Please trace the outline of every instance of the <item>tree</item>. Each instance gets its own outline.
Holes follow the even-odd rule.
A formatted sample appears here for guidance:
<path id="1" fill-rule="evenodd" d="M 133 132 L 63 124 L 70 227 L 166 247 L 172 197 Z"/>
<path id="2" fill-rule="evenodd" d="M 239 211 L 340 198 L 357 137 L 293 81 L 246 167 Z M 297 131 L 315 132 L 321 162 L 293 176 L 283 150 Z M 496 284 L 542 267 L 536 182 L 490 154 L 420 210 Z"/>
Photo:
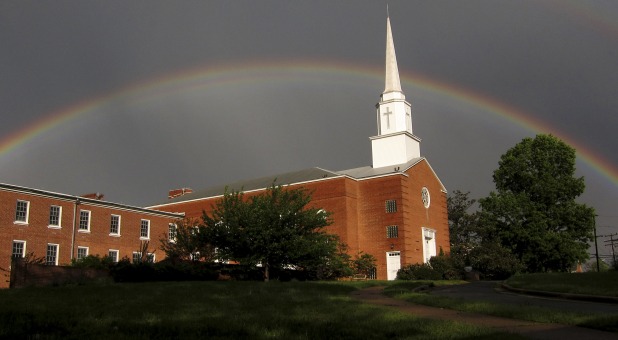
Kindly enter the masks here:
<path id="1" fill-rule="evenodd" d="M 352 267 L 355 274 L 365 275 L 366 277 L 370 277 L 372 272 L 376 266 L 376 259 L 373 255 L 365 253 L 359 252 L 352 261 Z"/>
<path id="2" fill-rule="evenodd" d="M 336 235 L 326 234 L 323 229 L 332 222 L 327 211 L 308 206 L 312 197 L 303 189 L 285 189 L 274 184 L 263 193 L 245 198 L 243 193 L 235 191 L 230 192 L 226 191 L 223 197 L 214 207 L 210 215 L 204 212 L 203 217 L 205 232 L 217 250 L 217 257 L 222 261 L 231 260 L 247 265 L 254 266 L 259 265 L 263 268 L 265 281 L 269 281 L 271 269 L 294 268 L 304 270 L 315 270 L 321 266 L 335 266 L 339 262 L 348 262 L 341 259 L 339 240 Z"/>
<path id="3" fill-rule="evenodd" d="M 165 252 L 167 257 L 173 260 L 183 260 L 202 261 L 200 260 L 210 261 L 214 259 L 214 248 L 211 243 L 206 237 L 206 233 L 203 226 L 201 226 L 198 220 L 188 218 L 175 223 L 173 234 L 171 238 L 166 236 L 160 239 L 160 248 Z"/>
<path id="4" fill-rule="evenodd" d="M 588 242 L 592 240 L 595 213 L 593 208 L 578 203 L 574 200 L 583 193 L 585 186 L 583 177 L 574 177 L 576 153 L 574 149 L 552 135 L 537 135 L 534 139 L 526 138 L 502 155 L 499 165 L 493 176 L 497 192 L 491 192 L 489 197 L 480 200 L 484 222 L 502 246 L 509 249 L 524 265 L 528 272 L 566 271 L 577 261 L 586 262 Z"/>
<path id="5" fill-rule="evenodd" d="M 470 192 L 463 192 L 456 189 L 447 199 L 447 205 L 449 229 L 449 234 L 451 245 L 451 255 L 455 263 L 461 267 L 470 265 L 469 256 L 469 252 L 479 244 L 482 238 L 482 234 L 479 229 L 479 223 L 478 214 L 475 212 L 468 212 L 477 200 L 469 198 Z"/>

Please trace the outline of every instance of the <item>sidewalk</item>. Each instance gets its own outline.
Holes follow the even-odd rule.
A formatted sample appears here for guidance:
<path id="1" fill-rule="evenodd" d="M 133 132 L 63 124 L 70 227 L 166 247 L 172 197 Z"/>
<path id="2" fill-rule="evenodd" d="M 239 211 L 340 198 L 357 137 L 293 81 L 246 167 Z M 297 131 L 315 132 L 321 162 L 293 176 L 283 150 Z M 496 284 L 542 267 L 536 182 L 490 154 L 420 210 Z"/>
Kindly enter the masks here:
<path id="1" fill-rule="evenodd" d="M 599 340 L 610 339 L 618 339 L 618 334 L 583 328 L 565 325 L 540 323 L 522 320 L 504 318 L 480 314 L 463 312 L 447 309 L 414 304 L 388 297 L 382 294 L 383 287 L 372 287 L 366 289 L 358 290 L 352 293 L 352 297 L 368 303 L 395 308 L 403 312 L 426 318 L 457 321 L 492 328 L 503 331 L 520 334 L 530 338 L 539 339 L 595 339 Z"/>

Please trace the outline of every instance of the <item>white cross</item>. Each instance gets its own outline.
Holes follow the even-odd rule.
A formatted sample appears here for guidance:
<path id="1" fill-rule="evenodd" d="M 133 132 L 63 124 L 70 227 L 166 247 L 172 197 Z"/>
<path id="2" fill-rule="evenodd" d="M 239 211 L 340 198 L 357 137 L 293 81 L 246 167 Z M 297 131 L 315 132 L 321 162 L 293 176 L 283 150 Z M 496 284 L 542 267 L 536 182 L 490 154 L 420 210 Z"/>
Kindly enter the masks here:
<path id="1" fill-rule="evenodd" d="M 389 115 L 393 113 L 394 112 L 391 112 L 389 107 L 387 107 L 385 112 L 383 112 L 383 114 L 386 118 L 387 122 L 387 129 L 390 129 L 390 120 Z"/>

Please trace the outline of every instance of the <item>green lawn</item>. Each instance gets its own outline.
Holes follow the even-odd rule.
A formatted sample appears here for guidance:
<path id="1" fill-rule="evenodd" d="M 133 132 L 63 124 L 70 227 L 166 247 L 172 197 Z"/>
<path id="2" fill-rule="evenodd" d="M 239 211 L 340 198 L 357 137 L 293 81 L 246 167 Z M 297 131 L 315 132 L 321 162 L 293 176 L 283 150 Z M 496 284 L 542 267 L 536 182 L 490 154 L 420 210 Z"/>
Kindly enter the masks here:
<path id="1" fill-rule="evenodd" d="M 454 339 L 476 338 L 485 339 L 502 338 L 520 339 L 515 335 L 497 333 L 493 330 L 454 322 L 427 320 L 400 313 L 391 309 L 364 304 L 351 298 L 350 293 L 364 282 L 351 285 L 338 283 L 280 282 L 164 282 L 156 283 L 118 284 L 0 290 L 0 338 L 50 338 L 129 339 L 207 338 L 296 339 L 354 338 L 363 339 L 433 339 L 437 338 Z"/>

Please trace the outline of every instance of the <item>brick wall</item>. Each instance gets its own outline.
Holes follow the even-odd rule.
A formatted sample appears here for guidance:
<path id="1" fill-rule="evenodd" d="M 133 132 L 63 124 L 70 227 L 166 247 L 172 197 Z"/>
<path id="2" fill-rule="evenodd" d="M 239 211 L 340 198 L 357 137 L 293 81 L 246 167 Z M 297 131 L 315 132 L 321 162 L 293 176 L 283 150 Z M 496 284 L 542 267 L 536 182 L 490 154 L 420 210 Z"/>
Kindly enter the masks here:
<path id="1" fill-rule="evenodd" d="M 45 258 L 48 244 L 58 244 L 57 265 L 67 265 L 71 263 L 71 259 L 77 257 L 77 247 L 88 248 L 88 255 L 107 256 L 110 249 L 118 250 L 119 259 L 125 257 L 132 258 L 132 253 L 140 249 L 140 227 L 142 218 L 150 221 L 150 234 L 148 240 L 158 262 L 166 256 L 161 250 L 155 251 L 160 245 L 159 239 L 167 237 L 169 223 L 176 221 L 179 217 L 171 217 L 158 212 L 95 200 L 90 200 L 62 194 L 47 194 L 34 190 L 5 190 L 0 187 L 0 288 L 8 288 L 11 255 L 14 241 L 25 241 L 25 254 L 33 253 L 36 258 Z M 28 201 L 28 213 L 27 223 L 15 222 L 17 200 Z M 79 231 L 79 216 L 81 210 L 90 212 L 90 227 L 88 231 Z M 50 206 L 61 206 L 60 226 L 50 226 Z M 111 214 L 120 216 L 120 235 L 110 235 Z"/>
<path id="2" fill-rule="evenodd" d="M 16 258 L 12 260 L 11 268 L 10 288 L 55 286 L 69 284 L 81 284 L 98 280 L 112 280 L 108 270 L 101 270 L 89 268 L 82 268 L 55 266 L 49 266 L 38 264 L 27 263 L 22 258 Z"/>
<path id="3" fill-rule="evenodd" d="M 392 251 L 401 251 L 401 265 L 423 262 L 423 242 L 422 227 L 430 228 L 436 231 L 436 244 L 437 252 L 441 248 L 446 252 L 450 251 L 449 243 L 446 198 L 441 184 L 426 161 L 422 160 L 404 174 L 398 174 L 361 180 L 356 180 L 346 177 L 333 178 L 289 186 L 293 188 L 303 187 L 313 194 L 311 206 L 320 208 L 330 212 L 334 222 L 326 230 L 339 236 L 342 241 L 348 245 L 348 253 L 353 257 L 361 251 L 373 255 L 377 261 L 377 279 L 386 279 L 386 253 Z M 192 201 L 180 202 L 158 207 L 157 209 L 173 212 L 185 212 L 187 217 L 201 218 L 203 210 L 210 214 L 213 205 L 222 197 L 212 197 Z M 431 203 L 428 209 L 424 207 L 421 198 L 422 187 L 427 187 L 431 195 Z M 386 200 L 397 200 L 397 213 L 386 213 Z M 386 227 L 392 225 L 398 226 L 398 238 L 387 238 Z M 257 191 L 246 194 L 246 197 L 264 192 Z"/>

